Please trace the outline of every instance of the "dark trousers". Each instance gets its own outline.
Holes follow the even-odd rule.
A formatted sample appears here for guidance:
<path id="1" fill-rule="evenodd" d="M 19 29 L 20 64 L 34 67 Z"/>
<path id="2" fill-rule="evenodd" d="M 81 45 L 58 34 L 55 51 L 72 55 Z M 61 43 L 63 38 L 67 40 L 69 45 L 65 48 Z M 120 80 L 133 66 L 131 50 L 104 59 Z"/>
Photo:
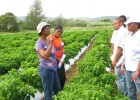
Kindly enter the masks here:
<path id="1" fill-rule="evenodd" d="M 58 76 L 60 83 L 61 89 L 63 90 L 66 79 L 65 70 L 64 65 L 63 63 L 61 67 L 57 69 Z"/>

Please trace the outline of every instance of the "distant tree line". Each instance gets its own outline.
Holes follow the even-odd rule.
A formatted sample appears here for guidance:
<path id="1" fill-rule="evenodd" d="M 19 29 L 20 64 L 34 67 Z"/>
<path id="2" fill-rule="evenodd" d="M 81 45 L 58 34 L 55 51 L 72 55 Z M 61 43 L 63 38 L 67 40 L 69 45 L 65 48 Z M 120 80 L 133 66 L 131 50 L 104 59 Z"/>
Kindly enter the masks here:
<path id="1" fill-rule="evenodd" d="M 19 31 L 19 26 L 17 20 L 16 22 L 16 17 L 13 13 L 7 12 L 7 13 L 1 16 L 0 17 L 0 31 L 9 31 L 7 32 Z"/>
<path id="2" fill-rule="evenodd" d="M 53 27 L 56 25 L 61 25 L 65 27 L 86 27 L 88 23 L 89 22 L 84 21 L 86 20 L 72 19 L 73 18 L 69 19 L 66 19 L 62 17 L 64 16 L 60 15 L 58 17 L 53 20 L 49 20 L 48 23 L 50 23 L 52 26 Z"/>
<path id="3" fill-rule="evenodd" d="M 5 13 L 5 14 L 0 16 L 0 32 L 3 31 L 10 32 L 14 32 L 22 30 L 36 30 L 36 28 L 37 24 L 41 22 L 42 21 L 47 21 L 47 18 L 43 12 L 42 6 L 42 2 L 39 0 L 35 0 L 33 4 L 32 6 L 31 4 L 31 8 L 30 6 L 29 12 L 25 18 L 25 19 L 23 22 L 22 20 L 18 21 L 16 16 L 13 13 L 9 12 Z M 64 16 L 60 15 L 58 17 L 52 20 L 49 20 L 48 23 L 50 23 L 53 28 L 56 25 L 61 25 L 65 27 L 84 27 L 88 26 L 88 22 L 84 20 L 74 19 L 66 19 L 62 17 Z M 111 20 L 107 19 L 103 19 L 105 20 L 101 20 L 101 22 L 108 22 Z"/>
<path id="4" fill-rule="evenodd" d="M 21 21 L 18 21 L 16 16 L 13 13 L 9 12 L 5 13 L 5 14 L 0 16 L 0 31 L 9 32 L 15 32 L 21 30 L 35 30 L 38 23 L 40 23 L 42 21 L 46 21 L 47 19 L 47 18 L 43 12 L 42 5 L 41 7 L 42 2 L 39 0 L 35 0 L 32 6 L 30 7 L 29 12 L 24 21 L 20 20 Z M 59 24 L 60 25 L 72 27 L 77 27 L 75 26 L 84 27 L 87 25 L 87 22 L 83 20 L 66 19 L 64 18 L 60 15 L 60 17 L 59 15 L 56 19 L 52 20 L 51 20 L 47 23 L 50 23 L 52 27 Z"/>
<path id="5" fill-rule="evenodd" d="M 111 20 L 107 18 L 100 20 L 100 22 L 111 22 Z"/>

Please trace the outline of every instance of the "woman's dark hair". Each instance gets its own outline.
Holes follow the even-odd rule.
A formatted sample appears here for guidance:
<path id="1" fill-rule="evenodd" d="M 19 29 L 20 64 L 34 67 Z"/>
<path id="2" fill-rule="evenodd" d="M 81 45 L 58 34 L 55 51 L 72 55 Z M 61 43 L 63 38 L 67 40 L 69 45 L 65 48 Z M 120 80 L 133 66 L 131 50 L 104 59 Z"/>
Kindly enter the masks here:
<path id="1" fill-rule="evenodd" d="M 55 30 L 58 29 L 63 30 L 63 27 L 61 25 L 57 25 L 56 27 L 55 25 Z"/>

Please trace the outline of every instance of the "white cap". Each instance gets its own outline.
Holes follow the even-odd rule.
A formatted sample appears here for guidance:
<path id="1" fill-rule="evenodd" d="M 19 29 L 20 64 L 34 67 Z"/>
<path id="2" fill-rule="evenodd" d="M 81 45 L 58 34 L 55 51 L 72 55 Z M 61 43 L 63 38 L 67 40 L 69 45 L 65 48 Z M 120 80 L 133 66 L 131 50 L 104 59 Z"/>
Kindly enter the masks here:
<path id="1" fill-rule="evenodd" d="M 134 22 L 139 23 L 140 23 L 140 17 L 136 16 L 138 17 L 130 17 L 127 22 L 124 23 L 127 24 Z"/>
<path id="2" fill-rule="evenodd" d="M 37 29 L 38 35 L 40 33 L 43 27 L 47 25 L 48 26 L 49 26 L 51 25 L 45 22 L 41 22 L 37 25 Z"/>

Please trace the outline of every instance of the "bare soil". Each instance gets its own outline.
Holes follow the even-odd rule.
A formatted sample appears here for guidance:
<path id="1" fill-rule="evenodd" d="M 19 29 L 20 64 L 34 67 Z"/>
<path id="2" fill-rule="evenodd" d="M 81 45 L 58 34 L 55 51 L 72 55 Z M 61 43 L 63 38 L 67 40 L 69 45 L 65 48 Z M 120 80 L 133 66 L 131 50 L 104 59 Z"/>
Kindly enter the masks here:
<path id="1" fill-rule="evenodd" d="M 89 46 L 84 53 L 80 56 L 78 60 L 76 60 L 74 64 L 71 66 L 70 67 L 66 72 L 66 84 L 68 84 L 72 77 L 76 75 L 77 70 L 76 65 L 77 67 L 76 62 L 83 58 L 86 53 L 90 50 L 91 50 L 95 37 L 91 42 L 90 40 L 90 45 Z"/>
<path id="2" fill-rule="evenodd" d="M 137 100 L 140 100 L 140 94 L 137 93 Z"/>

